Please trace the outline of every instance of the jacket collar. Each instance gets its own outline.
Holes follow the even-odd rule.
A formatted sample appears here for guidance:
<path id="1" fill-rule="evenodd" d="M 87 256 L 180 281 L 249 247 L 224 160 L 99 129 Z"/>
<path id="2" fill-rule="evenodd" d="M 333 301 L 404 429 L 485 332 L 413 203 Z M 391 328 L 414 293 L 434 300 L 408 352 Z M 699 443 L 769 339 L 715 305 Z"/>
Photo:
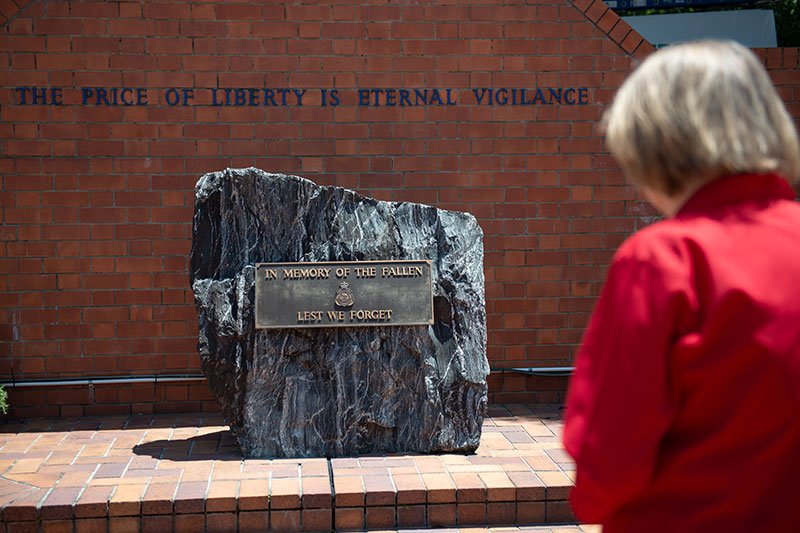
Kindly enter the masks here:
<path id="1" fill-rule="evenodd" d="M 677 216 L 703 212 L 715 208 L 730 205 L 753 202 L 765 199 L 796 199 L 796 193 L 785 179 L 776 174 L 739 174 L 715 179 L 704 185 L 694 193 L 678 211 Z"/>

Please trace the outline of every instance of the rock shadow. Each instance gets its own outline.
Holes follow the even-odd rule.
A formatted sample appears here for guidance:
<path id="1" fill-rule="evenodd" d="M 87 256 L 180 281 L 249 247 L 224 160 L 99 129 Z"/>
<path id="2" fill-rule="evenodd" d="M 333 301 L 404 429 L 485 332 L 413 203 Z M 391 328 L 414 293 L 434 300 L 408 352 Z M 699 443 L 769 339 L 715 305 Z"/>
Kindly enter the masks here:
<path id="1" fill-rule="evenodd" d="M 138 455 L 146 455 L 160 460 L 187 461 L 215 460 L 220 461 L 240 461 L 243 456 L 230 430 L 225 429 L 218 431 L 186 438 L 166 439 L 143 443 L 134 447 L 133 452 Z"/>

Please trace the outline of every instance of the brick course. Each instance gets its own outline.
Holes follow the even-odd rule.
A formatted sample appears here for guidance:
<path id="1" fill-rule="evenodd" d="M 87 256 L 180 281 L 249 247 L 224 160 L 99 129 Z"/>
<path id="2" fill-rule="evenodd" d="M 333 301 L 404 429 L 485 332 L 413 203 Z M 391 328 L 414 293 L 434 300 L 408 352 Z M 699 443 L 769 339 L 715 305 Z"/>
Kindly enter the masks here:
<path id="1" fill-rule="evenodd" d="M 317 5 L 52 1 L 26 2 L 0 2 L 0 154 L 0 206 L 0 380 L 66 377 L 132 374 L 198 373 L 197 325 L 187 273 L 194 185 L 201 174 L 231 166 L 298 174 L 322 184 L 343 186 L 380 199 L 422 202 L 475 214 L 484 230 L 489 359 L 492 367 L 569 366 L 614 249 L 633 231 L 652 222 L 656 213 L 639 199 L 605 149 L 596 125 L 604 106 L 635 63 L 654 49 L 599 0 L 549 1 L 534 5 L 508 1 L 379 6 L 360 0 Z M 203 383 L 184 385 L 98 387 L 94 389 L 10 389 L 17 415 L 61 415 L 215 409 Z M 491 398 L 498 401 L 559 401 L 567 380 L 495 372 L 489 379 Z M 586 87 L 586 105 L 487 106 L 488 89 L 548 89 Z M 794 117 L 800 117 L 797 48 L 758 50 Z M 458 105 L 359 106 L 359 88 L 386 101 L 389 89 L 451 92 Z M 18 86 L 39 88 L 37 105 L 20 105 Z M 147 105 L 104 105 L 104 99 L 134 102 L 138 95 L 124 87 L 145 89 Z M 214 101 L 242 98 L 243 106 L 214 105 Z M 339 106 L 332 106 L 331 90 L 338 90 Z M 302 107 L 295 92 L 305 90 Z"/>

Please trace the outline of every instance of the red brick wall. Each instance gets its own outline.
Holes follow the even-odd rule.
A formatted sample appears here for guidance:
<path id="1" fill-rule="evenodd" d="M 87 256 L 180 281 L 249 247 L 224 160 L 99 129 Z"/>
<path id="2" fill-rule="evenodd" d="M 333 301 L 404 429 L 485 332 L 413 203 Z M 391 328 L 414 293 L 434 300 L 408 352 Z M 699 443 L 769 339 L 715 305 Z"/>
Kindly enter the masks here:
<path id="1" fill-rule="evenodd" d="M 489 356 L 492 368 L 570 365 L 612 252 L 627 235 L 652 220 L 653 211 L 639 201 L 604 148 L 596 126 L 602 109 L 635 61 L 653 49 L 598 0 L 523 2 L 376 2 L 355 0 L 326 3 L 245 2 L 241 3 L 73 1 L 0 2 L 0 13 L 7 18 L 0 37 L 0 206 L 0 380 L 44 378 L 105 375 L 198 373 L 197 325 L 187 273 L 194 185 L 200 174 L 229 167 L 248 167 L 302 175 L 320 184 L 345 186 L 380 199 L 421 202 L 475 214 L 484 229 Z M 10 390 L 17 415 L 212 409 L 205 384 L 108 386 Z M 587 87 L 588 105 L 478 106 L 471 89 L 504 88 Z M 566 379 L 493 373 L 489 390 L 496 401 L 560 400 Z M 458 105 L 359 107 L 357 89 L 453 89 Z M 307 90 L 303 106 L 213 106 L 212 89 L 277 88 Z M 800 115 L 797 49 L 760 50 L 796 117 Z M 82 105 L 81 88 L 147 88 L 147 106 Z M 21 105 L 17 87 L 60 88 L 63 105 Z M 169 88 L 194 90 L 192 105 L 168 105 Z M 320 89 L 339 89 L 340 106 L 321 106 Z"/>

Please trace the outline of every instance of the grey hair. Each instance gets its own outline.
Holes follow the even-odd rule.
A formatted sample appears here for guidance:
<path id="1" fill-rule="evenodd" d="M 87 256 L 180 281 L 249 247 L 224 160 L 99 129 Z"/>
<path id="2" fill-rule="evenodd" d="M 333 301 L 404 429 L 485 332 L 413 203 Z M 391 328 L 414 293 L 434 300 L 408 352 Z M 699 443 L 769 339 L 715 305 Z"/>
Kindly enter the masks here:
<path id="1" fill-rule="evenodd" d="M 672 195 L 681 191 L 689 182 L 703 182 L 730 174 L 775 172 L 794 182 L 800 173 L 800 146 L 794 124 L 761 63 L 750 50 L 734 42 L 722 41 L 700 41 L 663 48 L 650 56 L 624 81 L 604 119 L 608 146 L 632 181 Z"/>

